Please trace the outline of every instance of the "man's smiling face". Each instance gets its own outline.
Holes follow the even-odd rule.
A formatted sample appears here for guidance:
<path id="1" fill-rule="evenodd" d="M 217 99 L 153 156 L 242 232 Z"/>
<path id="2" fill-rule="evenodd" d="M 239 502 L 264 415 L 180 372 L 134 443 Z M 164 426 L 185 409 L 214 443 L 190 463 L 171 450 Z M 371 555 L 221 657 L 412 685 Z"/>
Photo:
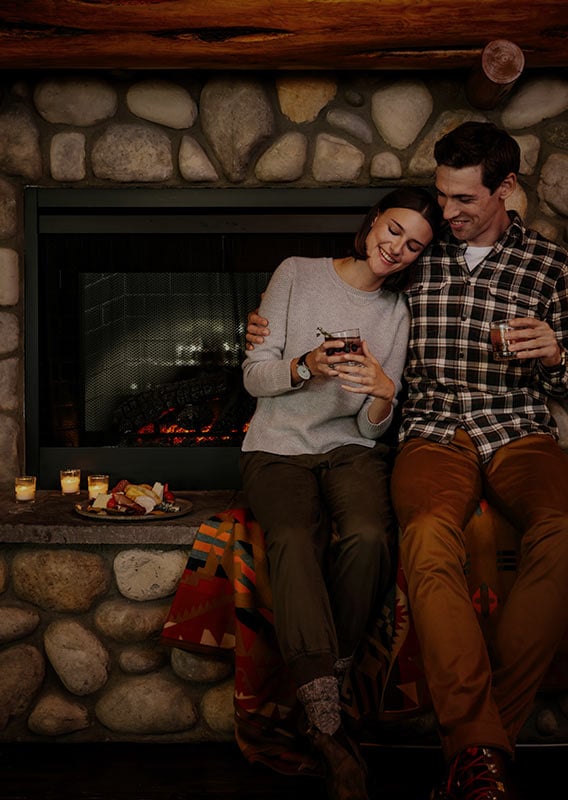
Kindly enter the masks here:
<path id="1" fill-rule="evenodd" d="M 454 237 L 473 246 L 491 246 L 498 240 L 510 222 L 503 202 L 512 192 L 516 184 L 515 176 L 510 174 L 492 194 L 482 181 L 482 167 L 478 165 L 458 169 L 440 164 L 436 171 L 436 188 L 439 202 L 442 209 L 444 218 L 449 224 Z"/>

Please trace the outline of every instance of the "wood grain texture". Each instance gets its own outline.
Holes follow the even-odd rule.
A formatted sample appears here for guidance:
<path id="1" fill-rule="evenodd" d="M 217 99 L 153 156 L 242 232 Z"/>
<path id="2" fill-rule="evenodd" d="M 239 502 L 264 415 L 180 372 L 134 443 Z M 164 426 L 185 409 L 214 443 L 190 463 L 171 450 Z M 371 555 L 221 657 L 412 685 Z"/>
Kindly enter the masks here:
<path id="1" fill-rule="evenodd" d="M 568 3 L 564 0 L 447 0 L 235 0 L 24 0 L 0 0 L 0 68 L 27 69 L 135 68 L 140 69 L 273 69 L 351 70 L 444 69 L 472 67 L 489 41 L 500 38 L 511 39 L 523 50 L 527 68 L 568 67 Z"/>

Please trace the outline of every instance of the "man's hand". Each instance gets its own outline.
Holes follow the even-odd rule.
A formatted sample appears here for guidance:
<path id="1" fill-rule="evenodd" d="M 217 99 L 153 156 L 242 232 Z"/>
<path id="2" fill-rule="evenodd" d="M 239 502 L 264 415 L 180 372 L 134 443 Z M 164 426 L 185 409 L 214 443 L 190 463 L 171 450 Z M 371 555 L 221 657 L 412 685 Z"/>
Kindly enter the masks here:
<path id="1" fill-rule="evenodd" d="M 533 318 L 515 318 L 510 321 L 510 325 L 514 330 L 508 331 L 506 335 L 509 342 L 509 348 L 516 353 L 516 357 L 522 360 L 532 358 L 539 358 L 545 367 L 556 367 L 561 361 L 562 350 L 558 343 L 555 333 L 546 322 Z"/>
<path id="2" fill-rule="evenodd" d="M 258 316 L 258 309 L 256 309 L 247 315 L 246 346 L 246 350 L 253 350 L 255 344 L 261 344 L 264 342 L 264 338 L 270 334 L 270 330 L 268 326 L 268 319 Z"/>

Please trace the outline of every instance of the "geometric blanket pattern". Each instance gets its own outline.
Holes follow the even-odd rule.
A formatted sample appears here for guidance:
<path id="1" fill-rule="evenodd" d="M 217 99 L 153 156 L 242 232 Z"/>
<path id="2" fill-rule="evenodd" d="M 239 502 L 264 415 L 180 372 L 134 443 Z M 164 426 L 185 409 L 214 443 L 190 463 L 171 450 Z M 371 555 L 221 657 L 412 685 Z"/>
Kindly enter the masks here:
<path id="1" fill-rule="evenodd" d="M 305 747 L 305 741 L 298 733 L 299 704 L 296 699 L 296 688 L 281 657 L 274 630 L 269 575 L 262 530 L 246 508 L 238 508 L 215 515 L 200 525 L 160 637 L 165 645 L 232 660 L 234 664 L 235 737 L 244 755 L 250 762 L 259 761 L 284 774 L 320 774 L 320 765 Z M 342 687 L 342 710 L 353 725 L 364 728 L 366 721 L 389 720 L 415 715 L 430 707 L 430 700 L 421 667 L 420 652 L 407 599 L 405 575 L 399 566 L 380 614 L 364 638 Z M 503 603 L 515 579 L 517 559 L 516 531 L 492 508 L 483 501 L 465 529 L 468 559 L 466 571 L 472 601 L 485 637 L 491 639 Z M 568 635 L 544 681 L 545 688 L 568 688 Z"/>

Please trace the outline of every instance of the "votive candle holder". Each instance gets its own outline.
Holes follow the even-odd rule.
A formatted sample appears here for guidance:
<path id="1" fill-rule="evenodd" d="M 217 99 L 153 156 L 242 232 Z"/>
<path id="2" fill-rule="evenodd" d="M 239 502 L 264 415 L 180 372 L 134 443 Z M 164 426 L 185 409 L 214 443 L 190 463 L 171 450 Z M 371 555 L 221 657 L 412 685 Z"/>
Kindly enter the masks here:
<path id="1" fill-rule="evenodd" d="M 88 487 L 88 496 L 89 500 L 94 500 L 100 494 L 107 494 L 109 485 L 109 476 L 104 474 L 92 474 L 87 477 Z"/>
<path id="2" fill-rule="evenodd" d="M 15 478 L 15 497 L 17 502 L 22 503 L 35 501 L 36 491 L 36 476 L 20 476 Z"/>
<path id="3" fill-rule="evenodd" d="M 81 473 L 80 469 L 62 469 L 60 472 L 60 482 L 62 495 L 75 495 L 80 493 L 80 479 Z"/>

